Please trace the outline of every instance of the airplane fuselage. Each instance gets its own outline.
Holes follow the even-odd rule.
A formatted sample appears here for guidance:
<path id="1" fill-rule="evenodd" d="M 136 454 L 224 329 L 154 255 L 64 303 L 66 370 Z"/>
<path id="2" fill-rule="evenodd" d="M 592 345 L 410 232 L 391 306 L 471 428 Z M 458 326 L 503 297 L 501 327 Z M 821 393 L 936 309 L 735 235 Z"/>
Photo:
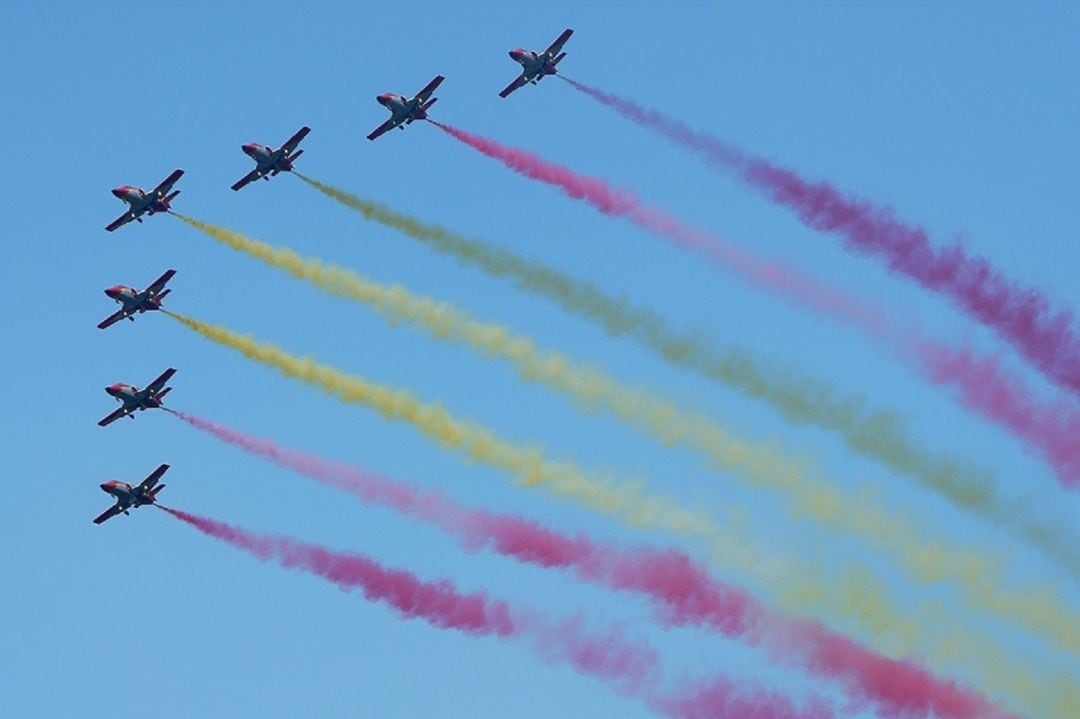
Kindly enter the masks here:
<path id="1" fill-rule="evenodd" d="M 274 149 L 257 143 L 250 143 L 242 146 L 243 151 L 256 162 L 259 170 L 265 173 L 273 171 L 291 171 L 293 167 L 283 148 Z"/>
<path id="2" fill-rule="evenodd" d="M 528 81 L 534 83 L 548 74 L 556 74 L 557 70 L 553 62 L 553 56 L 547 52 L 539 54 L 535 52 L 522 49 L 516 49 L 509 52 L 511 58 L 522 65 L 524 78 Z"/>
<path id="3" fill-rule="evenodd" d="M 101 489 L 115 498 L 121 511 L 125 511 L 130 508 L 155 503 L 155 498 L 151 492 L 144 491 L 125 482 L 117 480 L 111 480 L 100 485 Z"/>
<path id="4" fill-rule="evenodd" d="M 425 104 L 416 97 L 408 98 L 390 93 L 377 96 L 376 100 L 391 112 L 394 123 L 399 126 L 403 123 L 408 124 L 415 120 L 422 120 L 427 118 L 426 108 L 432 103 Z"/>
<path id="5" fill-rule="evenodd" d="M 156 408 L 162 406 L 161 393 L 140 389 L 136 387 L 122 383 L 116 383 L 105 388 L 106 392 L 122 403 L 123 407 L 130 412 L 137 410 L 141 411 L 150 408 Z"/>
<path id="6" fill-rule="evenodd" d="M 129 205 L 130 211 L 137 220 L 143 214 L 155 214 L 159 212 L 165 212 L 169 210 L 169 204 L 166 198 L 159 198 L 147 193 L 142 189 L 131 186 L 122 186 L 111 190 L 112 194 Z"/>
<path id="7" fill-rule="evenodd" d="M 158 295 L 139 291 L 134 288 L 120 285 L 105 289 L 105 294 L 123 307 L 126 312 L 131 313 L 158 310 L 162 306 Z"/>

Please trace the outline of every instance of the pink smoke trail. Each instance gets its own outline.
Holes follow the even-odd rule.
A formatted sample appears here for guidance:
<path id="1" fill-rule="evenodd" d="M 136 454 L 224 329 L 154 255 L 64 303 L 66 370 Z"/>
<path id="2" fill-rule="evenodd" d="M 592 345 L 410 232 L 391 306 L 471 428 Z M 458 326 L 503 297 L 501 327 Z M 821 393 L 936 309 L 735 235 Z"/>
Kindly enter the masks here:
<path id="1" fill-rule="evenodd" d="M 699 252 L 715 264 L 735 271 L 746 280 L 778 292 L 790 300 L 809 306 L 858 327 L 917 365 L 924 376 L 953 388 L 964 405 L 1012 433 L 1052 465 L 1060 482 L 1070 487 L 1080 483 L 1080 470 L 1074 457 L 1078 450 L 1062 451 L 1059 437 L 1068 433 L 1074 424 L 1056 408 L 1043 408 L 1016 377 L 1007 381 L 1003 371 L 991 376 L 984 372 L 970 350 L 955 350 L 942 346 L 935 348 L 933 355 L 954 355 L 953 373 L 944 373 L 926 352 L 907 352 L 900 347 L 915 344 L 931 347 L 929 340 L 918 340 L 913 331 L 900 331 L 891 325 L 880 310 L 872 308 L 843 293 L 823 287 L 810 278 L 780 264 L 768 263 L 737 250 L 713 236 L 685 225 L 662 210 L 645 207 L 631 192 L 610 187 L 605 180 L 580 176 L 568 168 L 547 161 L 531 153 L 436 122 L 430 121 L 453 137 L 528 177 L 558 186 L 571 196 L 584 200 L 606 214 L 626 217 L 654 233 L 672 240 L 681 247 Z M 1011 406 L 977 401 L 967 387 L 974 377 L 999 380 L 993 393 L 1009 400 Z M 1074 411 L 1073 419 L 1080 420 Z"/>
<path id="2" fill-rule="evenodd" d="M 765 261 L 741 251 L 713 234 L 686 225 L 662 209 L 648 207 L 631 191 L 612 187 L 605 180 L 580 175 L 568 168 L 545 160 L 527 151 L 502 145 L 494 140 L 434 121 L 428 120 L 449 135 L 527 177 L 557 186 L 573 198 L 585 201 L 604 214 L 625 218 L 682 249 L 698 253 L 714 266 L 733 272 L 745 281 L 771 289 L 787 299 L 800 305 L 806 304 L 828 314 L 853 323 L 874 335 L 882 331 L 880 312 L 862 305 L 853 298 L 839 291 L 822 286 L 814 280 L 776 261 Z"/>
<path id="3" fill-rule="evenodd" d="M 624 98 L 562 77 L 577 89 L 633 121 L 701 154 L 708 162 L 737 174 L 747 183 L 767 194 L 772 200 L 793 210 L 804 224 L 815 229 L 842 235 L 855 252 L 881 256 L 892 270 L 907 275 L 927 289 L 946 295 L 971 317 L 995 331 L 1051 380 L 1080 396 L 1080 341 L 1074 329 L 1073 312 L 1053 309 L 1046 294 L 1008 279 L 984 257 L 971 256 L 959 242 L 939 249 L 932 248 L 925 229 L 896 220 L 892 209 L 846 195 L 828 183 L 811 183 L 793 171 L 748 154 L 719 139 Z"/>
<path id="4" fill-rule="evenodd" d="M 788 619 L 776 614 L 746 592 L 713 579 L 706 568 L 681 551 L 644 548 L 621 549 L 595 542 L 582 533 L 570 538 L 523 518 L 470 509 L 439 493 L 422 493 L 401 483 L 347 464 L 330 462 L 205 419 L 173 411 L 176 416 L 219 439 L 340 490 L 350 492 L 364 502 L 386 506 L 407 515 L 422 519 L 456 535 L 471 552 L 486 548 L 525 563 L 573 571 L 577 578 L 617 590 L 641 593 L 659 604 L 661 622 L 667 626 L 700 625 L 730 638 L 756 644 L 764 642 L 777 659 L 843 685 L 850 696 L 860 702 L 872 702 L 885 717 L 935 716 L 962 719 L 1005 716 L 975 691 L 937 677 L 915 663 L 887 658 L 832 632 L 819 623 Z"/>
<path id="5" fill-rule="evenodd" d="M 916 349 L 933 382 L 958 388 L 962 403 L 1010 430 L 1038 450 L 1054 467 L 1059 477 L 1066 486 L 1074 487 L 1080 483 L 1080 415 L 1072 405 L 1063 401 L 1050 405 L 1043 405 L 1035 401 L 1021 378 L 1005 369 L 997 358 L 976 357 L 971 349 L 951 348 L 924 342 Z"/>
<path id="6" fill-rule="evenodd" d="M 386 603 L 405 619 L 419 618 L 438 628 L 457 630 L 472 635 L 527 639 L 540 657 L 552 663 L 568 663 L 583 673 L 604 680 L 624 694 L 641 697 L 670 716 L 685 719 L 702 716 L 736 719 L 747 717 L 771 717 L 777 719 L 831 719 L 832 713 L 821 701 L 813 700 L 805 710 L 798 709 L 788 697 L 737 687 L 721 678 L 668 696 L 657 696 L 655 688 L 659 679 L 659 655 L 648 643 L 628 641 L 618 629 L 590 633 L 580 618 L 553 622 L 534 611 L 515 610 L 508 602 L 489 598 L 484 592 L 460 593 L 450 581 L 425 582 L 408 571 L 386 568 L 365 555 L 340 552 L 280 535 L 257 534 L 221 521 L 158 505 L 162 510 L 211 537 L 219 539 L 264 561 L 273 560 L 285 568 L 303 570 L 336 584 L 343 591 L 359 589 L 368 600 Z"/>

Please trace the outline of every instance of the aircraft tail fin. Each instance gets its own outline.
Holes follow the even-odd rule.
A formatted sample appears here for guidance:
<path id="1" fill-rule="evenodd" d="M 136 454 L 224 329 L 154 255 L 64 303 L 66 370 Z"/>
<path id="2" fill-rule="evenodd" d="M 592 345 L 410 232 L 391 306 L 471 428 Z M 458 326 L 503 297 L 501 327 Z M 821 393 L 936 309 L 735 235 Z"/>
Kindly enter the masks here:
<path id="1" fill-rule="evenodd" d="M 161 391 L 157 394 L 157 398 L 159 401 L 166 395 L 170 392 L 172 388 L 170 387 L 166 387 Z"/>
<path id="2" fill-rule="evenodd" d="M 558 63 L 566 56 L 566 52 L 562 52 L 553 59 L 551 63 L 553 67 L 558 65 Z"/>
<path id="3" fill-rule="evenodd" d="M 178 196 L 181 192 L 180 190 L 176 190 L 168 195 L 163 199 L 165 205 L 168 206 L 174 198 Z"/>
<path id="4" fill-rule="evenodd" d="M 293 162 L 300 156 L 305 152 L 302 148 L 289 156 L 290 162 Z"/>
<path id="5" fill-rule="evenodd" d="M 162 491 L 165 488 L 166 484 L 160 484 L 153 488 L 150 492 L 151 497 L 156 498 L 156 495 Z"/>
<path id="6" fill-rule="evenodd" d="M 424 109 L 425 111 L 431 108 L 438 100 L 437 96 L 436 98 L 433 98 L 424 105 Z"/>
<path id="7" fill-rule="evenodd" d="M 162 300 L 171 292 L 171 289 L 166 289 L 156 295 L 156 299 L 160 302 Z"/>

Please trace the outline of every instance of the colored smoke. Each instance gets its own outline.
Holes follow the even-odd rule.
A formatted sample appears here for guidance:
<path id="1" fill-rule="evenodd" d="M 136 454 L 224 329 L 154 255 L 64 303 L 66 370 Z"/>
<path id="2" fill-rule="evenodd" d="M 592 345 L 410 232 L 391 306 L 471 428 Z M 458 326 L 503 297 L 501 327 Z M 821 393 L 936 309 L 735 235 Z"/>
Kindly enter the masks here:
<path id="1" fill-rule="evenodd" d="M 1077 336 L 1073 312 L 1054 308 L 1046 294 L 1010 279 L 983 257 L 973 256 L 958 242 L 942 248 L 932 247 L 925 229 L 897 220 L 892 209 L 855 198 L 828 183 L 807 181 L 794 171 L 750 155 L 705 132 L 694 130 L 677 120 L 613 94 L 562 77 L 579 90 L 634 121 L 702 155 L 709 163 L 731 172 L 768 196 L 771 200 L 792 210 L 804 224 L 814 229 L 843 236 L 848 247 L 858 253 L 880 257 L 892 271 L 909 276 L 925 288 L 948 297 L 973 319 L 992 329 L 1049 378 L 1080 396 L 1080 340 Z"/>
<path id="2" fill-rule="evenodd" d="M 469 551 L 489 549 L 526 563 L 572 571 L 578 578 L 616 590 L 641 593 L 658 604 L 660 618 L 667 626 L 702 625 L 729 638 L 754 643 L 765 642 L 777 660 L 840 683 L 854 700 L 872 703 L 888 716 L 931 716 L 963 718 L 1002 716 L 984 699 L 968 688 L 940 679 L 914 663 L 888 659 L 834 633 L 817 623 L 786 619 L 774 613 L 747 593 L 711 578 L 707 568 L 675 549 L 623 548 L 600 544 L 583 534 L 567 536 L 520 517 L 471 510 L 438 493 L 417 491 L 403 484 L 353 466 L 324 460 L 195 416 L 174 411 L 179 418 L 220 439 L 325 484 L 347 491 L 366 503 L 381 505 L 434 524 L 458 537 Z"/>
<path id="3" fill-rule="evenodd" d="M 833 713 L 819 700 L 812 700 L 807 709 L 800 709 L 787 697 L 753 688 L 737 687 L 722 678 L 690 686 L 674 694 L 658 695 L 657 687 L 660 677 L 659 655 L 648 643 L 627 639 L 622 630 L 613 627 L 598 631 L 588 629 L 581 618 L 553 621 L 534 611 L 514 608 L 508 602 L 489 598 L 485 592 L 462 593 L 449 581 L 426 582 L 407 571 L 387 568 L 361 554 L 340 552 L 280 535 L 257 534 L 224 522 L 157 505 L 164 511 L 209 536 L 225 542 L 264 561 L 273 560 L 285 568 L 302 570 L 330 581 L 346 592 L 359 589 L 367 600 L 386 604 L 405 619 L 421 619 L 438 628 L 456 630 L 470 635 L 520 639 L 526 641 L 541 659 L 555 664 L 569 664 L 582 673 L 603 680 L 622 693 L 638 697 L 672 717 L 687 718 L 706 715 L 723 719 L 742 719 L 748 716 L 774 717 L 778 719 L 828 719 Z"/>

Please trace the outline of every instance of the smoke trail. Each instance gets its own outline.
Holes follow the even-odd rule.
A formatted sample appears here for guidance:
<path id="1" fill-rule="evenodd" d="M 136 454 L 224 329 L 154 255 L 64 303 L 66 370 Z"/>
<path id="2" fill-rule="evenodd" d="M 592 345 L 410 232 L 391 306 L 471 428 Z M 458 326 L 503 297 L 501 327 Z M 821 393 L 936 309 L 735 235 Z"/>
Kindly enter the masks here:
<path id="1" fill-rule="evenodd" d="M 821 613 L 853 623 L 880 644 L 890 645 L 886 653 L 909 654 L 919 641 L 933 643 L 936 655 L 942 663 L 951 659 L 955 646 L 977 647 L 973 654 L 981 660 L 992 656 L 993 686 L 1013 686 L 1019 681 L 1024 682 L 1013 691 L 1025 697 L 1039 694 L 1038 680 L 1028 681 L 1025 672 L 1014 669 L 1003 675 L 996 668 L 1000 663 L 995 648 L 961 632 L 948 633 L 943 630 L 950 623 L 934 607 L 919 606 L 920 621 L 903 617 L 885 600 L 886 587 L 866 570 L 831 578 L 825 568 L 772 556 L 767 560 L 757 555 L 738 528 L 738 520 L 722 524 L 662 497 L 643 495 L 637 485 L 623 485 L 589 475 L 573 463 L 548 460 L 539 450 L 505 442 L 483 427 L 455 419 L 438 405 L 426 405 L 410 394 L 363 380 L 310 360 L 296 358 L 275 347 L 225 329 L 162 310 L 186 326 L 213 341 L 232 348 L 250 358 L 278 369 L 282 374 L 319 387 L 344 401 L 366 404 L 390 419 L 407 421 L 423 433 L 473 458 L 509 472 L 527 486 L 542 486 L 559 496 L 625 521 L 629 526 L 659 529 L 704 540 L 713 563 L 769 583 L 781 595 L 781 603 L 809 614 Z M 924 625 L 935 627 L 934 637 L 925 637 Z"/>
<path id="2" fill-rule="evenodd" d="M 735 472 L 753 487 L 786 492 L 793 517 L 809 517 L 832 529 L 854 533 L 873 546 L 899 554 L 909 575 L 922 583 L 959 582 L 966 602 L 986 611 L 1005 611 L 1006 618 L 1080 655 L 1080 629 L 1064 601 L 1047 590 L 1017 594 L 1000 587 L 1000 564 L 984 553 L 928 540 L 926 531 L 913 526 L 902 517 L 864 497 L 847 496 L 792 459 L 771 448 L 737 438 L 708 418 L 677 406 L 647 392 L 625 386 L 596 370 L 579 366 L 563 355 L 538 349 L 530 338 L 514 334 L 504 326 L 480 323 L 463 311 L 428 297 L 413 295 L 401 285 L 385 286 L 366 279 L 353 272 L 204 222 L 181 216 L 184 221 L 228 246 L 313 283 L 325 291 L 370 305 L 394 326 L 403 321 L 415 322 L 436 339 L 458 342 L 513 363 L 525 380 L 539 382 L 590 407 L 600 406 L 666 444 L 677 444 L 704 455 L 712 465 Z M 1044 608 L 1042 612 L 1031 612 L 1032 605 Z"/>
<path id="3" fill-rule="evenodd" d="M 548 299 L 566 311 L 596 323 L 613 336 L 631 339 L 672 365 L 687 370 L 741 392 L 776 409 L 788 422 L 811 424 L 839 434 L 849 449 L 919 481 L 963 510 L 973 512 L 1015 534 L 1070 571 L 1074 577 L 1080 577 L 1080 556 L 1075 549 L 1080 543 L 1069 526 L 1051 520 L 998 494 L 996 478 L 988 471 L 952 457 L 919 448 L 897 414 L 868 408 L 863 397 L 841 395 L 822 381 L 794 376 L 765 367 L 742 348 L 721 351 L 692 333 L 678 331 L 666 319 L 649 309 L 609 295 L 592 283 L 570 276 L 536 260 L 526 259 L 504 249 L 416 219 L 294 172 L 306 183 L 367 218 L 394 229 L 466 264 L 475 266 L 494 277 L 512 279 L 519 288 Z"/>
<path id="4" fill-rule="evenodd" d="M 570 569 L 581 579 L 614 589 L 644 594 L 664 609 L 660 617 L 665 625 L 701 625 L 730 638 L 756 644 L 764 641 L 778 660 L 842 684 L 852 699 L 862 703 L 871 702 L 888 716 L 989 717 L 1000 713 L 974 691 L 937 678 L 917 664 L 885 658 L 812 622 L 785 619 L 742 590 L 712 579 L 706 568 L 681 551 L 643 548 L 621 549 L 598 543 L 581 533 L 570 538 L 523 518 L 468 509 L 440 493 L 419 491 L 381 475 L 293 450 L 202 418 L 173 411 L 187 423 L 226 442 L 330 486 L 351 493 L 365 503 L 387 506 L 398 512 L 421 519 L 457 536 L 470 552 L 485 548 L 541 567 Z"/>
<path id="5" fill-rule="evenodd" d="M 460 593 L 450 581 L 426 582 L 407 571 L 387 568 L 361 554 L 340 552 L 280 535 L 260 535 L 220 521 L 157 505 L 164 511 L 205 534 L 225 542 L 263 561 L 273 560 L 285 568 L 303 570 L 334 583 L 344 591 L 359 589 L 367 600 L 386 604 L 407 620 L 419 618 L 438 628 L 457 630 L 470 635 L 523 639 L 530 643 L 535 654 L 549 662 L 570 664 L 582 673 L 602 679 L 624 694 L 639 697 L 656 707 L 662 707 L 668 716 L 690 719 L 706 711 L 709 716 L 739 718 L 747 716 L 817 719 L 826 719 L 833 714 L 819 699 L 800 709 L 786 697 L 756 689 L 745 690 L 721 678 L 668 696 L 659 695 L 656 688 L 659 680 L 659 656 L 649 644 L 627 640 L 617 628 L 589 633 L 580 618 L 553 622 L 537 612 L 517 610 L 506 601 L 490 599 L 484 592 Z"/>
<path id="6" fill-rule="evenodd" d="M 1032 444 L 1038 446 L 1051 462 L 1066 485 L 1074 486 L 1080 483 L 1080 416 L 1071 404 L 1064 401 L 1048 407 L 1035 403 L 1020 377 L 1008 372 L 996 358 L 978 358 L 970 350 L 946 348 L 927 344 L 918 349 L 936 381 L 960 387 L 963 394 L 963 402 L 986 416 L 992 417 Z"/>
<path id="7" fill-rule="evenodd" d="M 711 540 L 712 550 L 730 564 L 749 574 L 756 563 L 739 547 L 742 541 L 702 513 L 685 508 L 665 497 L 644 494 L 638 485 L 614 483 L 610 478 L 591 475 L 572 462 L 550 460 L 540 449 L 506 442 L 482 426 L 455 418 L 439 405 L 423 403 L 411 393 L 353 376 L 308 358 L 298 358 L 269 343 L 264 343 L 221 327 L 163 310 L 167 314 L 207 339 L 237 351 L 249 358 L 275 368 L 285 376 L 315 386 L 345 402 L 367 405 L 390 420 L 407 422 L 419 431 L 442 444 L 465 454 L 472 460 L 482 462 L 508 472 L 526 487 L 543 487 L 558 496 L 573 500 L 584 506 L 621 519 L 632 526 L 651 527 Z"/>
<path id="8" fill-rule="evenodd" d="M 852 323 L 873 335 L 879 335 L 883 329 L 878 311 L 860 305 L 857 301 L 841 292 L 825 287 L 778 262 L 765 262 L 739 250 L 714 235 L 689 227 L 661 209 L 646 207 L 632 192 L 612 187 L 604 180 L 579 175 L 568 168 L 549 162 L 530 152 L 504 146 L 489 138 L 481 137 L 435 121 L 428 120 L 449 135 L 525 176 L 557 186 L 570 196 L 588 203 L 605 214 L 625 218 L 685 250 L 699 253 L 715 266 L 735 273 L 745 281 L 771 289 L 798 306 L 809 305 L 829 315 Z"/>
<path id="9" fill-rule="evenodd" d="M 892 209 L 849 196 L 827 183 L 812 183 L 791 170 L 750 155 L 705 132 L 696 131 L 674 119 L 613 94 L 562 77 L 579 90 L 635 122 L 701 154 L 709 163 L 732 172 L 775 202 L 792 209 L 803 223 L 814 229 L 839 234 L 846 239 L 848 247 L 861 254 L 877 255 L 887 262 L 891 271 L 905 274 L 929 290 L 946 295 L 968 315 L 988 327 L 1013 346 L 1050 379 L 1080 396 L 1080 340 L 1075 333 L 1073 312 L 1054 309 L 1044 293 L 1006 278 L 983 257 L 971 256 L 959 242 L 937 250 L 931 246 L 925 229 L 896 220 Z"/>
<path id="10" fill-rule="evenodd" d="M 780 265 L 767 265 L 697 230 L 689 228 L 662 211 L 644 207 L 628 194 L 612 189 L 602 180 L 580 176 L 567 168 L 547 161 L 529 152 L 504 146 L 490 139 L 431 121 L 452 136 L 486 155 L 501 161 L 512 169 L 531 178 L 554 184 L 573 197 L 583 199 L 607 214 L 626 216 L 662 236 L 673 238 L 684 247 L 702 252 L 719 264 L 734 267 L 747 281 L 767 286 L 800 305 L 805 304 L 852 324 L 876 338 L 888 338 L 891 346 L 911 343 L 899 340 L 899 334 L 877 311 L 867 312 L 852 298 L 819 286 L 812 280 Z M 1054 439 L 1041 435 L 1036 427 L 1027 422 L 1018 436 L 1050 461 L 1062 482 L 1069 484 L 1080 483 L 1074 461 L 1059 461 Z M 1015 428 L 999 414 L 985 412 L 986 405 L 965 401 L 966 405 L 1011 431 Z M 933 375 L 933 369 L 923 364 L 920 369 Z M 968 394 L 961 392 L 961 400 L 968 400 Z M 901 352 L 908 359 L 911 354 Z"/>

